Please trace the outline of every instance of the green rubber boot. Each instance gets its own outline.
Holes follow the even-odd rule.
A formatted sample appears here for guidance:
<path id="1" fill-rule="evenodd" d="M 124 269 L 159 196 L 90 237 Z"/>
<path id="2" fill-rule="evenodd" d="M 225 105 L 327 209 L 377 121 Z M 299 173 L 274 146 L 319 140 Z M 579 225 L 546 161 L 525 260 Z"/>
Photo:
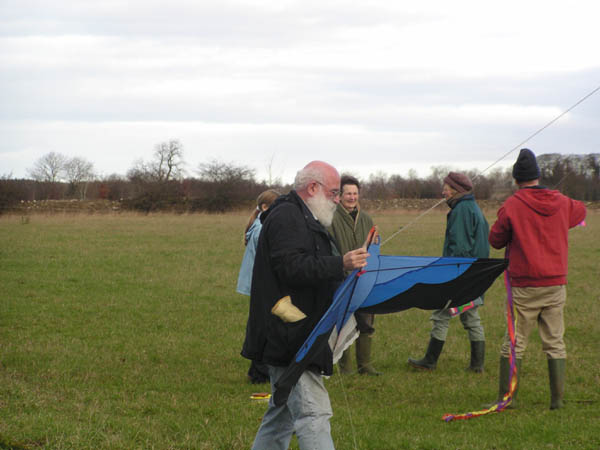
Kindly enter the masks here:
<path id="1" fill-rule="evenodd" d="M 509 391 L 510 385 L 510 361 L 508 357 L 502 357 L 502 355 L 500 359 L 499 378 L 499 385 L 498 402 L 502 401 L 504 395 Z M 518 390 L 520 384 L 522 372 L 521 371 L 522 359 L 516 359 L 517 373 L 517 385 L 513 394 L 511 404 L 506 408 L 511 409 L 516 409 L 517 407 L 516 399 Z"/>
<path id="2" fill-rule="evenodd" d="M 347 348 L 342 355 L 338 361 L 339 370 L 341 374 L 348 374 L 352 373 L 352 369 L 351 364 L 352 364 L 351 357 L 350 348 Z"/>
<path id="3" fill-rule="evenodd" d="M 418 360 L 411 358 L 408 359 L 408 363 L 412 366 L 419 369 L 430 370 L 435 370 L 437 363 L 439 357 L 443 348 L 445 341 L 438 340 L 432 337 L 429 342 L 426 354 L 422 359 Z"/>
<path id="4" fill-rule="evenodd" d="M 364 375 L 376 376 L 381 375 L 371 364 L 371 351 L 372 337 L 369 335 L 361 333 L 356 341 L 356 356 L 358 369 L 358 373 Z"/>
<path id="5" fill-rule="evenodd" d="M 492 407 L 493 405 L 502 401 L 505 394 L 509 391 L 510 385 L 510 361 L 508 357 L 501 356 L 499 366 L 499 385 L 497 398 L 495 402 L 484 404 L 483 407 L 487 409 Z M 521 367 L 522 359 L 516 359 L 517 373 L 517 385 L 510 404 L 505 408 L 510 409 L 517 409 L 516 399 L 517 393 L 521 377 Z"/>
<path id="6" fill-rule="evenodd" d="M 564 406 L 563 402 L 564 392 L 566 359 L 548 359 L 548 366 L 551 396 L 550 410 L 559 409 Z"/>

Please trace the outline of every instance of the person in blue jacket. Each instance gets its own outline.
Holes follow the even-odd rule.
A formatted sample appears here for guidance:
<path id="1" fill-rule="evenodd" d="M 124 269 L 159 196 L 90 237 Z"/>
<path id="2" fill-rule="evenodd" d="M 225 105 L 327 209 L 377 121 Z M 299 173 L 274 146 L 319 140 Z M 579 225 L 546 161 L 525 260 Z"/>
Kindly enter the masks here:
<path id="1" fill-rule="evenodd" d="M 443 256 L 489 258 L 489 245 L 488 238 L 489 226 L 473 195 L 473 183 L 467 175 L 451 171 L 444 179 L 442 194 L 450 208 L 447 218 Z M 460 315 L 461 322 L 469 337 L 471 346 L 471 361 L 467 369 L 474 372 L 482 372 L 484 367 L 485 345 L 484 331 L 478 311 L 478 306 L 483 304 L 483 297 L 479 297 L 473 301 L 473 307 L 465 310 Z M 449 326 L 449 322 L 452 316 L 448 309 L 435 310 L 431 315 L 432 327 L 429 344 L 425 356 L 421 359 L 408 358 L 409 365 L 419 369 L 434 370 L 445 342 Z"/>
<path id="2" fill-rule="evenodd" d="M 251 215 L 244 231 L 244 239 L 245 249 L 239 273 L 236 291 L 240 294 L 250 296 L 252 275 L 257 244 L 262 226 L 260 219 L 260 215 L 267 210 L 279 195 L 277 191 L 271 189 L 261 193 L 257 198 L 256 202 L 257 206 Z M 266 365 L 260 362 L 252 361 L 247 375 L 250 382 L 254 384 L 267 383 L 269 379 L 268 369 Z"/>

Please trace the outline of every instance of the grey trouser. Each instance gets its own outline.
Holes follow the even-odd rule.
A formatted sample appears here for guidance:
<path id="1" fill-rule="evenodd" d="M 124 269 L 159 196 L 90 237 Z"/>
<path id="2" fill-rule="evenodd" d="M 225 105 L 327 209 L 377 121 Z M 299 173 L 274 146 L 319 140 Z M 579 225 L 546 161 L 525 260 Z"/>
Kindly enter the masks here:
<path id="1" fill-rule="evenodd" d="M 331 435 L 329 421 L 332 416 L 332 411 L 328 393 L 323 382 L 323 376 L 307 370 L 303 372 L 300 378 L 292 390 L 286 403 L 281 406 L 275 406 L 272 397 L 254 441 L 252 450 L 287 450 L 293 434 L 297 435 L 298 445 L 301 450 L 333 450 L 334 446 Z M 272 391 L 274 393 L 274 385 L 284 372 L 286 367 L 269 366 L 269 372 Z"/>
<path id="2" fill-rule="evenodd" d="M 470 341 L 485 341 L 484 330 L 478 312 L 478 306 L 475 307 L 464 312 L 459 315 L 462 324 L 464 328 L 468 333 Z M 430 319 L 432 323 L 431 337 L 444 342 L 446 339 L 450 320 L 452 317 L 448 309 L 442 309 L 433 312 Z"/>

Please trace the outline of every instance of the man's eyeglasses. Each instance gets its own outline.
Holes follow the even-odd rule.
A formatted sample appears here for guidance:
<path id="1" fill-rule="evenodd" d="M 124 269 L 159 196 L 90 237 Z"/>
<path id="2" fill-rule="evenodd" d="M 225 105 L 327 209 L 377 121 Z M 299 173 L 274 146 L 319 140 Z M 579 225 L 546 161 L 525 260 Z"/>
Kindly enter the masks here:
<path id="1" fill-rule="evenodd" d="M 341 191 L 337 189 L 328 190 L 330 191 L 328 192 L 334 197 L 338 197 L 341 195 Z M 326 186 L 322 183 L 316 180 L 314 181 L 317 183 L 326 189 L 327 189 L 327 186 Z"/>

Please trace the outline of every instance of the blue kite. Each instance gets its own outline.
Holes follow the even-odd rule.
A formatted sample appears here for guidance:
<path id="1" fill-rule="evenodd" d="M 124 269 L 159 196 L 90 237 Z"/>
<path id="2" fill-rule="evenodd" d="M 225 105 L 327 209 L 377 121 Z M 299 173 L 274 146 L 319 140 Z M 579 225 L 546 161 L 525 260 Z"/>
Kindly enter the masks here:
<path id="1" fill-rule="evenodd" d="M 370 255 L 365 269 L 352 272 L 337 289 L 330 307 L 317 324 L 296 354 L 293 360 L 275 385 L 273 400 L 277 406 L 283 405 L 304 370 L 309 367 L 314 356 L 327 347 L 331 353 L 334 363 L 358 335 L 354 314 L 358 310 L 369 313 L 382 314 L 398 312 L 414 307 L 426 310 L 433 310 L 445 308 L 457 308 L 481 296 L 508 265 L 508 259 L 456 257 L 428 257 L 380 255 L 380 243 L 372 243 L 368 248 Z"/>

